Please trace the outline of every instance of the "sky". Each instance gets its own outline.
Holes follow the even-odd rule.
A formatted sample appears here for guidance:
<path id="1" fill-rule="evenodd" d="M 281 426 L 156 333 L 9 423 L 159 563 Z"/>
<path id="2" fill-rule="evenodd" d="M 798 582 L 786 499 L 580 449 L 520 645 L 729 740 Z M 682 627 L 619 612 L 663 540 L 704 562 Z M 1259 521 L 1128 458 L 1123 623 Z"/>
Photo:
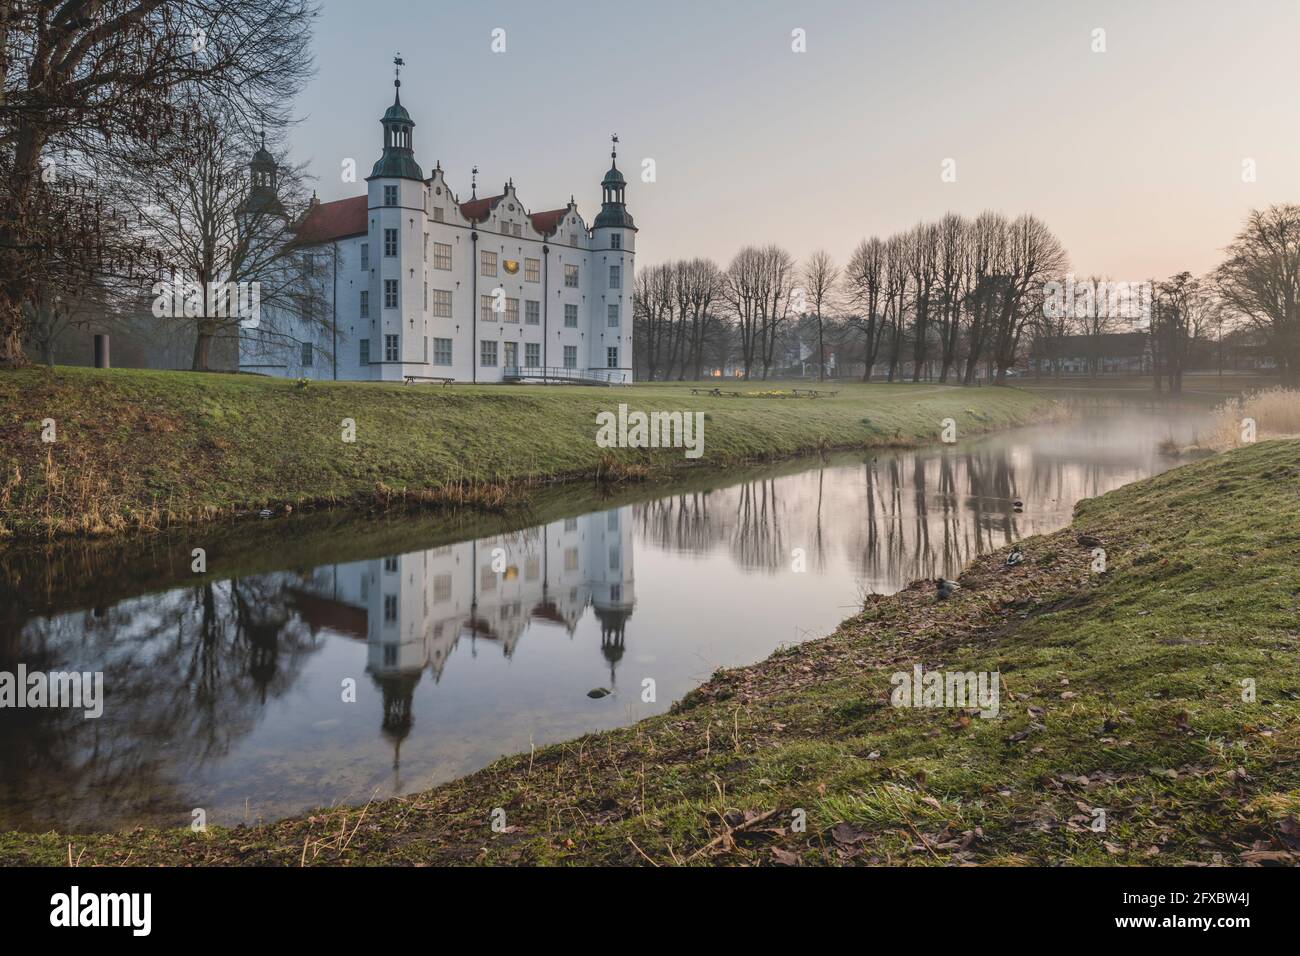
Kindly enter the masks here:
<path id="1" fill-rule="evenodd" d="M 1298 0 L 1089 0 L 642 0 L 323 0 L 314 43 L 317 73 L 295 103 L 300 122 L 286 138 L 293 161 L 307 161 L 322 201 L 359 195 L 365 183 L 343 183 L 340 164 L 352 157 L 362 179 L 381 151 L 380 116 L 392 100 L 393 56 L 403 56 L 402 101 L 415 119 L 414 152 L 426 173 L 439 159 L 461 201 L 469 197 L 471 165 L 479 165 L 479 196 L 495 194 L 509 177 L 532 212 L 560 207 L 573 195 L 589 222 L 597 211 L 612 133 L 618 133 L 629 208 L 638 226 L 638 265 L 701 254 L 724 264 L 745 243 L 778 242 L 800 259 L 822 247 L 842 263 L 861 239 L 889 234 L 948 212 L 1035 213 L 1063 240 L 1075 273 L 1131 281 L 1212 270 L 1250 209 L 1300 198 L 1300 88 L 1295 77 Z M 504 30 L 504 52 L 493 52 L 494 30 Z M 653 160 L 654 182 L 643 182 L 646 159 Z"/>

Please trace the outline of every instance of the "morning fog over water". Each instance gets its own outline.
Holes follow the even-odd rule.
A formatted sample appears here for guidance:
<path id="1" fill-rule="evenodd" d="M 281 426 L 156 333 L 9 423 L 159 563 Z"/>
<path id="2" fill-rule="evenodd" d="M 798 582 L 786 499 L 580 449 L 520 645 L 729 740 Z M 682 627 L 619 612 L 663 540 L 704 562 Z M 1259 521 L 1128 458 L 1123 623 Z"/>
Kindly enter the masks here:
<path id="1" fill-rule="evenodd" d="M 1112 410 L 1107 414 L 916 451 L 882 451 L 740 469 L 663 486 L 627 487 L 552 506 L 543 524 L 507 531 L 498 517 L 465 516 L 422 537 L 419 518 L 354 519 L 295 552 L 279 540 L 284 520 L 248 528 L 238 546 L 247 554 L 222 565 L 222 545 L 198 528 L 170 551 L 94 554 L 94 587 L 74 560 L 10 570 L 0 625 L 0 670 L 103 672 L 103 717 L 56 709 L 0 710 L 0 828 L 113 829 L 145 824 L 187 826 L 200 808 L 209 824 L 234 824 L 417 790 L 475 770 L 498 757 L 661 713 L 718 668 L 756 662 L 778 646 L 827 634 L 870 593 L 891 593 L 920 577 L 953 576 L 976 554 L 1068 524 L 1075 503 L 1174 465 L 1155 450 L 1165 437 L 1191 437 L 1195 416 Z M 187 547 L 208 545 L 211 574 L 190 574 Z"/>

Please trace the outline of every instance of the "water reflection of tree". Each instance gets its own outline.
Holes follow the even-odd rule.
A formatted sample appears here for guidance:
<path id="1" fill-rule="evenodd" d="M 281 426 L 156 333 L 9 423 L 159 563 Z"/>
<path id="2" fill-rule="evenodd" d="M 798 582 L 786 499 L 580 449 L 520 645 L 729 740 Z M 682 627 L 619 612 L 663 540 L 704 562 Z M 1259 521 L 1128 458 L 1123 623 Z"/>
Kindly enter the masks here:
<path id="1" fill-rule="evenodd" d="M 85 719 L 80 711 L 51 709 L 0 711 L 0 776 L 6 787 L 1 824 L 26 828 L 80 823 L 111 826 L 146 818 L 188 821 L 190 809 L 182 782 L 254 729 L 267 701 L 287 692 L 301 668 L 302 658 L 320 645 L 290 608 L 284 588 L 294 575 L 272 574 L 197 585 L 123 602 L 108 609 L 75 612 L 24 622 L 4 644 L 6 671 L 23 662 L 29 670 L 103 671 L 106 708 L 100 720 Z"/>
<path id="2" fill-rule="evenodd" d="M 658 500 L 636 507 L 642 535 L 648 543 L 691 553 L 726 552 L 743 568 L 779 571 L 789 568 L 792 548 L 805 548 L 814 570 L 836 552 L 849 560 L 871 590 L 888 593 L 915 579 L 955 574 L 975 556 L 1045 527 L 1044 511 L 1060 511 L 1058 504 L 1101 492 L 1128 478 L 1133 466 L 1120 468 L 1119 462 L 1096 466 L 1083 447 L 1075 453 L 1047 453 L 1011 442 L 880 455 L 857 466 L 828 466 L 793 475 L 749 481 L 731 487 Z M 1012 503 L 1023 497 L 1028 503 L 1027 514 L 1018 514 Z"/>

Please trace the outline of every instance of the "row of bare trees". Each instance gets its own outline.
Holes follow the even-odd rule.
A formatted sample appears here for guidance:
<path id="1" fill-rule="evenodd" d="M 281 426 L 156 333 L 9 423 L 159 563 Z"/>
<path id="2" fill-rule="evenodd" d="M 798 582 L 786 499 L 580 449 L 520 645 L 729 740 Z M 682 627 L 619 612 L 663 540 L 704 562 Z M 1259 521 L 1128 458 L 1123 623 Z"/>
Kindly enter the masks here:
<path id="1" fill-rule="evenodd" d="M 825 250 L 815 251 L 803 265 L 777 245 L 743 247 L 724 270 L 706 259 L 667 263 L 641 271 L 636 285 L 637 345 L 649 378 L 698 378 L 704 368 L 732 364 L 744 378 L 763 377 L 810 356 L 820 378 L 825 378 L 829 347 L 843 348 L 864 366 L 863 380 L 870 380 L 879 365 L 890 382 L 910 371 L 912 381 L 937 368 L 939 381 L 973 381 L 982 362 L 991 363 L 1000 382 L 1015 363 L 1027 325 L 1041 310 L 1045 283 L 1066 271 L 1067 257 L 1059 241 L 1039 219 L 1027 215 L 1011 220 L 989 211 L 972 220 L 953 214 L 884 239 L 874 237 L 862 241 L 842 269 Z"/>
<path id="2" fill-rule="evenodd" d="M 890 382 L 897 379 L 909 358 L 912 381 L 920 380 L 927 365 L 937 367 L 939 381 L 973 382 L 982 362 L 990 362 L 1000 383 L 1015 364 L 1027 326 L 1041 313 L 1045 283 L 1063 274 L 1069 264 L 1063 246 L 1044 223 L 1029 214 L 1010 220 L 996 212 L 986 212 L 971 220 L 950 212 L 937 222 L 919 224 L 910 230 L 884 239 L 873 237 L 858 243 L 844 271 L 843 291 L 853 315 L 850 322 L 861 337 L 865 381 L 879 364 Z"/>
<path id="3" fill-rule="evenodd" d="M 1280 205 L 1252 212 L 1218 268 L 1203 278 L 1184 271 L 1162 281 L 1122 283 L 1127 298 L 1117 300 L 1114 283 L 1096 276 L 1078 281 L 1079 295 L 1069 308 L 1052 308 L 1050 288 L 1067 280 L 1068 257 L 1061 243 L 1041 220 L 1029 214 L 1010 219 L 993 211 L 969 219 L 953 213 L 886 238 L 872 237 L 860 242 L 842 268 L 822 249 L 800 264 L 777 245 L 743 247 L 724 270 L 708 259 L 673 262 L 642 270 L 637 279 L 636 328 L 640 375 L 651 378 L 699 378 L 703 370 L 728 369 L 748 379 L 796 369 L 826 377 L 829 356 L 836 356 L 837 375 L 848 365 L 860 365 L 864 382 L 878 375 L 889 381 L 926 378 L 971 384 L 986 371 L 999 384 L 1026 354 L 1037 367 L 1059 375 L 1067 361 L 1099 374 L 1117 333 L 1134 334 L 1142 367 L 1153 374 L 1155 390 L 1182 391 L 1183 376 L 1212 340 L 1219 342 L 1233 328 L 1253 331 L 1287 383 L 1300 382 L 1300 205 Z"/>

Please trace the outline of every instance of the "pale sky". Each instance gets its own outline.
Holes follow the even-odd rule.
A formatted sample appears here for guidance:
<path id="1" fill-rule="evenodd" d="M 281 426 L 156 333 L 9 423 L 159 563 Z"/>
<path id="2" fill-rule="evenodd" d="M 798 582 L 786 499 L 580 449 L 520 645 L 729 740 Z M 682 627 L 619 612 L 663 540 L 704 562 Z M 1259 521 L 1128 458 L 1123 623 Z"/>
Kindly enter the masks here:
<path id="1" fill-rule="evenodd" d="M 1213 268 L 1249 208 L 1300 199 L 1300 87 L 1296 79 L 1300 3 L 1295 0 L 980 0 L 648 0 L 641 2 L 578 0 L 325 0 L 315 44 L 319 74 L 296 103 L 304 122 L 292 133 L 292 156 L 310 162 L 323 201 L 359 194 L 365 185 L 340 182 L 340 162 L 353 156 L 363 178 L 381 150 L 380 116 L 392 100 L 392 56 L 404 56 L 402 99 L 415 121 L 415 156 L 427 172 L 439 159 L 462 200 L 469 197 L 470 166 L 479 164 L 480 195 L 494 194 L 509 176 L 533 212 L 564 205 L 573 193 L 589 222 L 599 208 L 599 182 L 608 165 L 609 135 L 618 132 L 629 207 L 639 227 L 638 265 L 684 256 L 709 255 L 724 265 L 741 244 L 774 241 L 801 258 L 821 246 L 843 263 L 858 240 L 954 212 L 1032 212 L 1047 221 L 1069 250 L 1074 271 L 1133 281 Z M 644 158 L 655 160 L 657 182 L 640 181 Z M 505 29 L 506 52 L 491 52 L 493 29 Z M 806 53 L 791 51 L 795 29 L 806 31 Z M 955 160 L 956 182 L 941 181 L 944 159 Z M 1253 160 L 1257 181 L 1242 182 L 1245 160 Z M 1104 29 L 1105 52 L 1092 52 L 1096 29 Z"/>

